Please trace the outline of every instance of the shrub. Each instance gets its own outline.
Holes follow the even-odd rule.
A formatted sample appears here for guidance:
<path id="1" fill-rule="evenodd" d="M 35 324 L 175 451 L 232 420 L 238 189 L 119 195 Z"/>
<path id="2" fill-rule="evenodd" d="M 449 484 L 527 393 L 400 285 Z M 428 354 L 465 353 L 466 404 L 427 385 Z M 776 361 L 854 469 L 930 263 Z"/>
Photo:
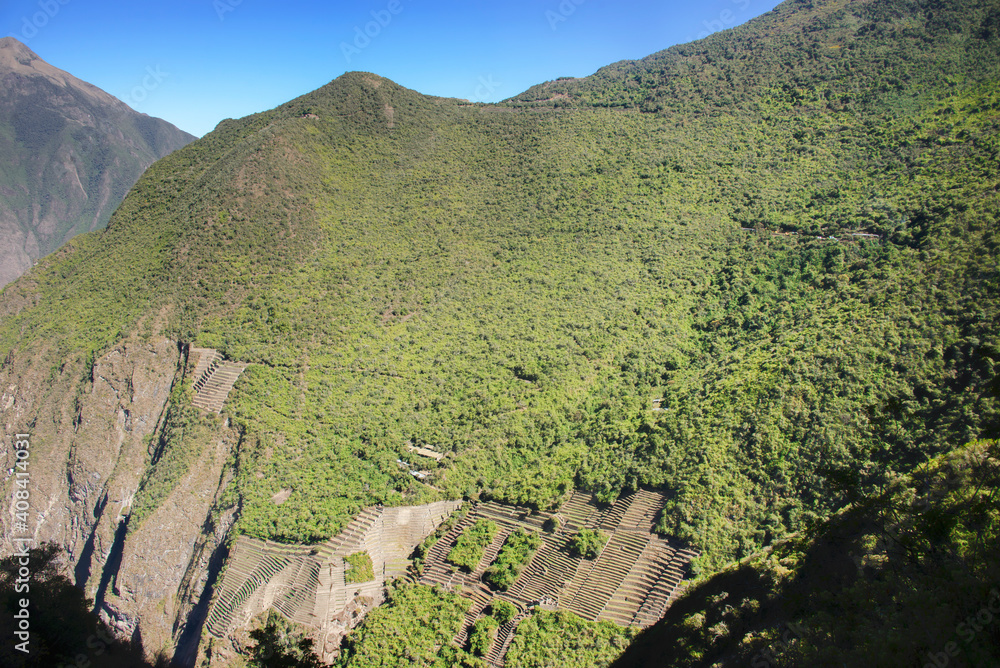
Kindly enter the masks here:
<path id="1" fill-rule="evenodd" d="M 447 556 L 449 562 L 469 572 L 473 571 L 480 561 L 485 550 L 493 540 L 498 530 L 497 525 L 490 520 L 480 519 L 471 527 L 465 530 Z"/>
<path id="2" fill-rule="evenodd" d="M 387 603 L 376 608 L 368 614 L 362 624 L 353 630 L 345 639 L 339 663 L 335 664 L 341 668 L 394 668 L 401 666 L 455 667 L 473 665 L 467 653 L 449 642 L 462 627 L 470 602 L 458 595 L 439 589 L 402 582 L 398 587 L 389 587 Z"/>
<path id="3" fill-rule="evenodd" d="M 490 616 L 484 616 L 475 622 L 469 636 L 469 651 L 476 656 L 485 656 L 488 652 L 496 636 L 497 631 L 499 627 L 497 620 Z"/>
<path id="4" fill-rule="evenodd" d="M 304 632 L 287 621 L 279 614 L 273 610 L 268 613 L 265 625 L 251 631 L 249 635 L 257 643 L 250 650 L 250 658 L 248 664 L 251 668 L 276 668 L 280 667 L 297 668 L 319 668 L 324 665 L 313 651 L 313 640 L 309 639 Z"/>
<path id="5" fill-rule="evenodd" d="M 497 599 L 491 605 L 491 615 L 501 626 L 507 623 L 517 615 L 517 608 L 511 603 L 501 599 Z"/>
<path id="6" fill-rule="evenodd" d="M 578 556 L 587 559 L 596 559 L 603 549 L 609 538 L 604 532 L 584 528 L 580 530 L 570 541 L 570 547 L 572 552 Z"/>
<path id="7" fill-rule="evenodd" d="M 502 591 L 506 591 L 513 584 L 523 567 L 529 562 L 535 551 L 541 543 L 541 539 L 537 534 L 518 529 L 509 535 L 493 564 L 486 572 L 484 580 L 492 586 Z"/>
<path id="8" fill-rule="evenodd" d="M 531 668 L 539 666 L 586 666 L 590 668 L 607 668 L 621 655 L 636 633 L 635 629 L 619 627 L 610 622 L 588 622 L 571 613 L 538 611 L 520 624 L 506 656 L 506 667 L 511 668 Z M 672 665 L 668 662 L 658 663 L 654 665 Z"/>
<path id="9" fill-rule="evenodd" d="M 371 581 L 375 579 L 374 568 L 372 560 L 369 554 L 365 551 L 352 554 L 344 558 L 347 567 L 345 571 L 345 583 L 359 583 Z"/>

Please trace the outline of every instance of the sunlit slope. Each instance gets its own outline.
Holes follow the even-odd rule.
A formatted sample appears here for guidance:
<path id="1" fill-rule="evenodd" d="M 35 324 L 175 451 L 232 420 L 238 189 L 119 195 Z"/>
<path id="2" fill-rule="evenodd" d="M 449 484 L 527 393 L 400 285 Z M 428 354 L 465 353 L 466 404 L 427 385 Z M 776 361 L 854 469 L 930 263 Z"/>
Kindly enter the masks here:
<path id="1" fill-rule="evenodd" d="M 618 668 L 646 666 L 777 665 L 841 666 L 846 665 L 887 666 L 913 665 L 994 666 L 1000 659 L 1000 631 L 995 623 L 1000 606 L 1000 567 L 995 548 L 1000 528 L 1000 508 L 997 504 L 1000 464 L 997 442 L 977 442 L 939 457 L 825 521 L 721 571 L 692 587 L 657 625 L 644 632 L 614 666 Z"/>
<path id="2" fill-rule="evenodd" d="M 990 68 L 957 52 L 997 51 L 997 36 L 982 27 L 994 4 L 968 11 L 940 10 L 956 21 L 941 23 L 922 10 L 906 18 L 961 78 L 938 80 L 901 113 L 899 89 L 881 89 L 868 66 L 839 71 L 836 84 L 867 91 L 864 102 L 779 98 L 759 81 L 779 76 L 750 57 L 739 62 L 758 108 L 720 102 L 710 110 L 672 94 L 669 108 L 531 105 L 487 106 L 424 96 L 370 74 L 352 73 L 270 112 L 224 122 L 211 134 L 154 165 L 126 198 L 105 233 L 82 238 L 3 293 L 0 355 L 47 355 L 51 365 L 92 357 L 135 329 L 217 349 L 248 364 L 225 407 L 243 433 L 226 502 L 240 509 L 236 529 L 255 536 L 306 541 L 328 536 L 364 505 L 482 494 L 521 504 L 550 505 L 575 485 L 610 499 L 641 484 L 664 489 L 673 499 L 660 526 L 700 547 L 711 564 L 742 554 L 844 504 L 849 489 L 876 487 L 884 474 L 996 429 L 996 94 Z M 779 7 L 787 29 L 766 16 L 738 30 L 750 44 L 781 43 L 799 88 L 829 74 L 789 36 L 829 12 L 830 3 Z M 860 63 L 885 56 L 902 37 L 881 36 L 874 51 L 868 29 L 845 32 L 839 23 L 829 28 Z M 889 3 L 848 3 L 853 21 L 880 22 L 864 14 Z M 409 453 L 408 442 L 448 453 L 440 464 Z M 714 49 L 734 35 L 727 32 L 690 47 Z M 408 470 L 429 470 L 428 484 L 419 483 Z M 704 62 L 674 50 L 678 64 Z M 606 88 L 600 75 L 576 85 Z M 292 492 L 280 506 L 271 500 L 284 489 Z"/>

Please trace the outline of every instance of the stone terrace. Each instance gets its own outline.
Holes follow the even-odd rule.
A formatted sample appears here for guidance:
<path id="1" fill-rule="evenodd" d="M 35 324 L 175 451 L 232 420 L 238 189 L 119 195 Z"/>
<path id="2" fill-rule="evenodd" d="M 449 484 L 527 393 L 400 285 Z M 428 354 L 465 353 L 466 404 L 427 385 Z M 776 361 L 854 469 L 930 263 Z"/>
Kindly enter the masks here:
<path id="1" fill-rule="evenodd" d="M 688 561 L 697 554 L 651 532 L 665 501 L 661 494 L 641 490 L 603 508 L 589 495 L 574 491 L 554 515 L 490 502 L 477 504 L 428 551 L 419 583 L 438 585 L 467 597 L 472 603 L 462 627 L 453 640 L 463 646 L 474 623 L 497 598 L 509 601 L 519 610 L 515 619 L 501 627 L 486 659 L 491 666 L 500 667 L 518 625 L 534 606 L 571 611 L 590 621 L 607 620 L 623 626 L 647 627 L 656 622 L 679 592 Z M 406 574 L 412 550 L 462 503 L 451 501 L 416 507 L 368 507 L 335 537 L 318 546 L 290 546 L 244 538 L 238 538 L 205 625 L 211 636 L 222 637 L 272 606 L 292 621 L 323 631 L 341 627 L 365 598 L 375 605 L 383 599 L 384 582 Z M 542 539 L 540 547 L 507 592 L 495 592 L 481 580 L 509 534 L 520 527 L 538 533 Z M 471 573 L 464 573 L 445 560 L 460 535 L 480 518 L 494 521 L 500 529 Z M 594 561 L 572 556 L 568 547 L 573 535 L 582 528 L 599 529 L 609 535 L 608 543 Z M 369 583 L 346 584 L 344 557 L 363 550 L 371 556 L 376 577 Z M 555 531 L 543 529 L 552 517 L 560 521 Z"/>
<path id="2" fill-rule="evenodd" d="M 502 666 L 507 648 L 519 622 L 532 606 L 569 610 L 591 621 L 607 620 L 623 626 L 647 627 L 656 622 L 677 593 L 688 563 L 697 553 L 652 534 L 655 519 L 665 503 L 661 494 L 641 490 L 602 509 L 589 494 L 573 492 L 555 514 L 533 513 L 527 509 L 504 506 L 492 502 L 475 505 L 467 515 L 429 550 L 420 582 L 427 585 L 439 585 L 470 598 L 472 603 L 463 627 L 453 640 L 465 644 L 470 628 L 495 598 L 507 600 L 519 609 L 518 617 L 500 629 L 487 657 L 490 666 Z M 493 592 L 482 580 L 482 574 L 491 563 L 508 535 L 519 527 L 539 532 L 543 542 L 508 592 Z M 495 522 L 500 530 L 471 574 L 461 571 L 447 562 L 446 557 L 462 532 L 481 518 Z M 580 528 L 600 529 L 610 536 L 607 545 L 594 561 L 571 556 L 568 543 Z M 543 526 L 554 515 L 561 524 L 555 531 L 544 531 Z"/>
<path id="3" fill-rule="evenodd" d="M 234 384 L 247 365 L 240 362 L 225 361 L 220 353 L 214 349 L 191 347 L 189 351 L 189 358 L 194 358 L 195 364 L 192 376 L 195 380 L 193 385 L 194 395 L 192 402 L 195 406 L 211 412 L 220 413 Z"/>
<path id="4" fill-rule="evenodd" d="M 351 601 L 359 597 L 382 600 L 384 582 L 406 574 L 412 550 L 459 506 L 460 502 L 444 501 L 423 506 L 386 508 L 377 506 L 365 509 L 336 536 L 318 546 L 291 546 L 241 537 L 236 542 L 207 619 L 206 627 L 210 635 L 221 638 L 272 606 L 289 620 L 320 630 L 336 617 L 341 616 Z M 375 579 L 366 583 L 346 584 L 344 557 L 362 551 L 367 552 L 373 561 Z"/>

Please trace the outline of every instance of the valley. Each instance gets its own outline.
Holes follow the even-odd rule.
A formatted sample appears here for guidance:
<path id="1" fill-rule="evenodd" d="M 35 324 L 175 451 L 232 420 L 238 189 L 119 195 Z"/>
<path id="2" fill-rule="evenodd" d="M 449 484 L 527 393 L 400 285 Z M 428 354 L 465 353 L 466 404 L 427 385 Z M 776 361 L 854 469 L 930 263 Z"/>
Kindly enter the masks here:
<path id="1" fill-rule="evenodd" d="M 553 80 L 492 104 L 424 95 L 369 72 L 351 72 L 271 110 L 219 123 L 214 131 L 150 165 L 103 229 L 77 236 L 0 292 L 0 421 L 8 434 L 30 433 L 33 446 L 31 540 L 63 549 L 67 570 L 108 629 L 140 648 L 150 663 L 238 668 L 286 659 L 298 666 L 536 666 L 907 665 L 945 648 L 964 610 L 982 608 L 997 580 L 1000 320 L 1000 5 L 994 0 L 792 0 L 741 26 L 582 77 Z M 991 665 L 999 645 L 996 624 L 964 645 L 958 665 Z"/>

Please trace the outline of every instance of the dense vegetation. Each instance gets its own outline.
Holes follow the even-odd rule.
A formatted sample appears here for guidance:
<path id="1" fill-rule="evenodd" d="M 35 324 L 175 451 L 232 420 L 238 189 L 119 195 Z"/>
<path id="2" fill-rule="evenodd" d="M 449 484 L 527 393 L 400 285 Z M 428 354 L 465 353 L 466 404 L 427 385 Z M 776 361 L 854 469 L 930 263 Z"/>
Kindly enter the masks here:
<path id="1" fill-rule="evenodd" d="M 370 74 L 352 73 L 272 111 L 222 123 L 213 133 L 154 165 L 132 190 L 104 233 L 79 238 L 1 294 L 0 349 L 4 368 L 30 353 L 41 357 L 40 367 L 79 369 L 83 384 L 93 358 L 131 332 L 164 333 L 249 363 L 225 409 L 241 437 L 224 503 L 238 512 L 234 531 L 281 541 L 323 541 L 366 505 L 484 497 L 549 509 L 574 488 L 590 489 L 604 502 L 644 485 L 670 498 L 658 528 L 703 552 L 695 567 L 705 574 L 792 533 L 817 526 L 858 499 L 881 498 L 892 483 L 961 444 L 1000 434 L 1000 239 L 1000 6 L 997 1 L 816 0 L 787 3 L 744 26 L 578 79 L 543 84 L 501 105 L 472 105 L 419 95 Z M 161 500 L 185 462 L 180 411 L 171 415 L 137 504 L 138 520 Z M 409 444 L 431 446 L 446 456 L 422 463 L 431 477 L 419 482 L 398 461 L 412 459 Z M 482 535 L 449 560 L 471 571 L 482 557 Z M 380 610 L 355 649 L 379 643 Z M 431 597 L 449 620 L 453 610 L 445 595 L 413 592 L 404 596 Z M 427 626 L 428 662 L 443 661 Z M 280 507 L 271 498 L 286 488 L 294 492 Z"/>
<path id="2" fill-rule="evenodd" d="M 547 668 L 557 666 L 561 668 L 604 668 L 610 665 L 628 646 L 635 633 L 632 629 L 618 627 L 610 622 L 590 623 L 569 612 L 548 612 L 539 610 L 520 623 L 506 656 L 506 666 L 510 668 Z"/>
<path id="3" fill-rule="evenodd" d="M 483 616 L 474 623 L 470 631 L 468 640 L 469 652 L 475 656 L 482 657 L 486 656 L 496 636 L 499 626 L 498 621 L 491 616 Z"/>
<path id="4" fill-rule="evenodd" d="M 578 531 L 570 541 L 569 546 L 572 553 L 583 558 L 592 560 L 598 557 L 606 544 L 608 540 L 608 536 L 603 532 L 584 528 Z"/>
<path id="5" fill-rule="evenodd" d="M 347 637 L 338 665 L 342 668 L 384 668 L 408 666 L 418 666 L 430 668 L 486 668 L 484 663 L 449 643 L 461 627 L 469 602 L 460 596 L 437 589 L 407 584 L 390 589 L 388 602 L 368 614 L 364 622 Z"/>
<path id="6" fill-rule="evenodd" d="M 491 603 L 490 610 L 490 614 L 500 625 L 504 625 L 513 619 L 517 614 L 517 608 L 510 602 L 500 599 L 496 599 Z"/>
<path id="7" fill-rule="evenodd" d="M 274 610 L 268 612 L 263 624 L 258 628 L 251 630 L 249 634 L 255 645 L 249 650 L 249 668 L 321 668 L 326 665 L 313 652 L 313 641 Z"/>
<path id="8" fill-rule="evenodd" d="M 906 469 L 949 443 L 995 430 L 997 416 L 990 365 L 995 356 L 994 210 L 996 93 L 982 51 L 996 48 L 996 37 L 980 30 L 992 9 L 955 4 L 909 14 L 905 37 L 882 2 L 852 7 L 788 5 L 750 26 L 712 39 L 757 45 L 759 31 L 797 24 L 835 45 L 819 61 L 801 60 L 798 42 L 769 47 L 766 63 L 675 49 L 629 68 L 688 63 L 698 71 L 767 68 L 741 105 L 755 104 L 754 115 L 698 108 L 679 96 L 667 114 L 583 105 L 563 109 L 466 107 L 417 95 L 367 75 L 351 75 L 272 112 L 222 124 L 214 134 L 158 164 L 132 193 L 101 242 L 81 241 L 77 250 L 41 273 L 39 290 L 79 299 L 81 307 L 27 328 L 74 349 L 97 350 L 111 341 L 146 304 L 122 296 L 159 294 L 173 303 L 175 333 L 252 363 L 234 392 L 230 410 L 244 431 L 229 499 L 241 507 L 238 529 L 256 536 L 318 541 L 367 503 L 431 500 L 439 494 L 395 465 L 407 441 L 430 444 L 450 455 L 432 467 L 434 486 L 450 496 L 485 493 L 516 503 L 550 507 L 572 485 L 593 489 L 606 501 L 641 484 L 663 488 L 674 497 L 661 528 L 698 544 L 710 565 L 741 555 L 840 506 L 850 485 L 877 485 L 882 471 Z M 799 79 L 867 89 L 872 68 L 857 65 L 866 58 L 892 59 L 891 46 L 915 40 L 966 78 L 919 91 L 904 108 L 897 105 L 906 86 L 864 96 L 806 96 L 765 84 L 787 69 Z M 91 266 L 126 250 L 175 247 L 180 253 L 140 254 L 113 285 L 77 295 Z M 837 56 L 851 76 L 828 81 L 828 60 Z M 30 309 L 13 319 L 8 333 L 32 322 Z M 296 491 L 280 508 L 269 499 L 285 488 Z M 388 103 L 397 109 L 391 131 L 381 110 Z M 299 107 L 307 102 L 320 119 L 300 119 Z M 270 184 L 250 197 L 239 184 Z M 57 277 L 83 271 L 70 287 Z M 874 241 L 849 235 L 855 231 L 882 235 Z M 155 214 L 158 226 L 137 224 Z M 665 410 L 649 411 L 654 396 Z"/>
<path id="9" fill-rule="evenodd" d="M 492 587 L 501 591 L 506 591 L 514 582 L 521 571 L 530 561 L 537 549 L 541 544 L 541 539 L 538 534 L 521 529 L 517 529 L 508 535 L 496 558 L 484 574 L 484 581 Z"/>
<path id="10" fill-rule="evenodd" d="M 474 570 L 482 558 L 485 550 L 492 542 L 498 530 L 497 526 L 494 522 L 484 519 L 478 519 L 474 525 L 465 529 L 449 552 L 446 558 L 449 562 L 469 572 Z"/>
<path id="11" fill-rule="evenodd" d="M 373 563 L 370 555 L 366 552 L 360 552 L 346 556 L 344 559 L 347 569 L 345 573 L 345 582 L 350 583 L 359 583 L 372 581 L 375 577 Z"/>
<path id="12" fill-rule="evenodd" d="M 673 499 L 660 527 L 700 547 L 707 567 L 744 554 L 841 506 L 851 486 L 874 488 L 887 471 L 904 471 L 953 442 L 991 433 L 998 423 L 993 366 L 996 353 L 996 86 L 995 5 L 969 2 L 917 7 L 900 0 L 852 3 L 789 3 L 744 27 L 573 82 L 569 107 L 518 98 L 505 106 L 467 106 L 415 94 L 371 75 L 351 74 L 270 112 L 231 122 L 150 168 L 119 209 L 105 234 L 80 239 L 5 293 L 9 312 L 0 331 L 0 354 L 27 350 L 38 339 L 54 363 L 92 358 L 163 306 L 170 333 L 251 363 L 231 395 L 228 411 L 243 434 L 225 502 L 240 509 L 237 531 L 277 540 L 314 541 L 328 537 L 364 506 L 481 495 L 547 508 L 574 486 L 595 490 L 604 501 L 643 484 L 667 491 Z M 440 464 L 429 460 L 432 488 L 399 468 L 407 442 L 430 445 L 447 454 Z M 627 101 L 627 72 L 654 105 Z M 937 59 L 945 74 L 931 77 L 923 63 Z M 282 488 L 295 491 L 280 507 L 270 500 Z M 608 105 L 583 90 L 608 90 Z"/>
<path id="13" fill-rule="evenodd" d="M 830 519 L 705 579 L 674 604 L 661 622 L 642 635 L 616 667 L 657 665 L 690 666 L 741 665 L 770 666 L 902 666 L 913 665 L 1000 666 L 1000 562 L 996 548 L 1000 541 L 1000 444 L 981 441 L 934 459 L 908 476 L 894 477 L 878 494 L 862 499 Z"/>

